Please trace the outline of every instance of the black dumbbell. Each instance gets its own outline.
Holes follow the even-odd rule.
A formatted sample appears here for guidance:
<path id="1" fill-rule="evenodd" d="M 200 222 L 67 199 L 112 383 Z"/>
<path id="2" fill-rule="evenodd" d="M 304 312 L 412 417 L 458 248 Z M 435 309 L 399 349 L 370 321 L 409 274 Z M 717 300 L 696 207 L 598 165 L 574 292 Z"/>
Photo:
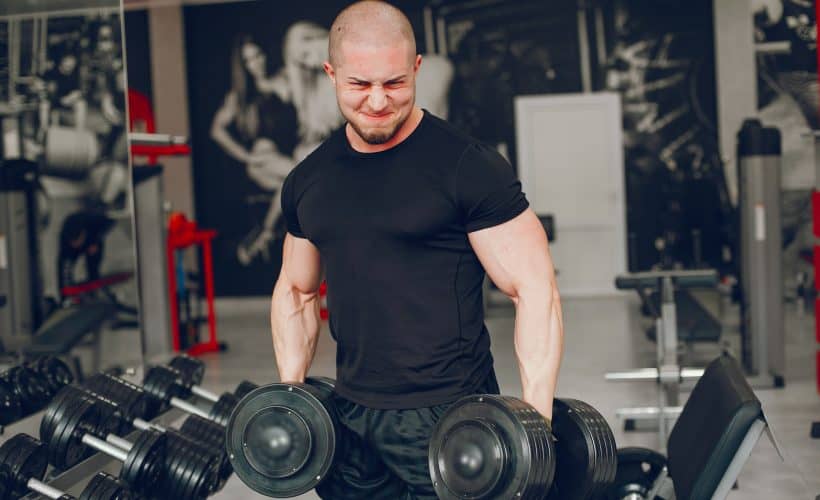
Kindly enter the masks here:
<path id="1" fill-rule="evenodd" d="M 31 369 L 37 373 L 46 381 L 49 397 L 53 396 L 63 387 L 74 382 L 74 377 L 69 367 L 60 359 L 54 356 L 42 356 L 26 363 L 25 366 Z"/>
<path id="2" fill-rule="evenodd" d="M 23 408 L 18 394 L 10 383 L 0 378 L 0 425 L 8 425 L 18 420 L 23 417 Z"/>
<path id="3" fill-rule="evenodd" d="M 212 455 L 214 459 L 219 461 L 219 482 L 214 488 L 214 492 L 220 490 L 231 475 L 233 471 L 224 446 L 224 429 L 212 422 L 219 430 L 218 432 L 222 437 L 222 442 L 216 442 L 213 436 L 214 432 L 206 427 L 202 426 L 195 429 L 190 427 L 185 431 L 166 428 L 146 421 L 137 417 L 133 417 L 123 410 L 117 403 L 87 389 L 71 385 L 63 388 L 55 399 L 56 403 L 52 404 L 47 411 L 49 415 L 61 411 L 59 406 L 72 399 L 80 398 L 85 395 L 91 396 L 98 400 L 104 419 L 111 421 L 120 421 L 119 425 L 112 424 L 112 428 L 116 430 L 104 438 L 108 441 L 123 448 L 127 448 L 122 439 L 117 436 L 128 433 L 134 429 L 145 431 L 153 430 L 168 434 L 168 449 L 173 450 L 186 446 L 191 446 L 198 449 L 200 453 Z M 41 426 L 41 436 L 54 432 Z M 53 417 L 48 420 L 44 418 L 43 422 L 54 422 Z M 181 439 L 185 443 L 176 443 Z"/>
<path id="4" fill-rule="evenodd" d="M 42 482 L 47 466 L 47 452 L 44 444 L 33 437 L 26 434 L 17 434 L 0 446 L 0 500 L 15 499 L 27 495 L 30 491 L 38 493 L 47 498 L 63 500 L 73 500 L 73 497 Z M 80 495 L 79 500 L 128 500 L 134 497 L 128 489 L 113 476 L 100 472 L 90 480 Z"/>
<path id="5" fill-rule="evenodd" d="M 42 409 L 47 403 L 49 399 L 49 395 L 48 382 L 41 376 L 33 370 L 24 366 L 14 366 L 0 375 L 0 380 L 3 380 L 12 390 L 16 395 L 20 402 L 22 409 L 22 416 L 28 415 Z"/>
<path id="6" fill-rule="evenodd" d="M 336 455 L 344 453 L 337 429 L 333 397 L 335 381 L 322 377 L 308 377 L 303 384 L 279 383 L 262 386 L 243 398 L 233 413 L 226 430 L 226 448 L 237 476 L 253 490 L 275 499 L 297 496 L 314 488 L 329 475 Z"/>
<path id="7" fill-rule="evenodd" d="M 161 402 L 151 395 L 145 392 L 142 387 L 133 384 L 117 376 L 107 373 L 99 373 L 85 379 L 81 386 L 118 403 L 131 418 L 139 418 L 152 421 L 161 411 Z"/>
<path id="8" fill-rule="evenodd" d="M 143 384 L 143 389 L 168 405 L 172 406 L 189 413 L 196 414 L 214 421 L 224 426 L 227 422 L 234 408 L 240 400 L 234 394 L 227 392 L 217 396 L 212 393 L 206 399 L 216 398 L 209 410 L 205 410 L 186 401 L 196 389 L 196 394 L 202 397 L 204 393 L 208 392 L 199 387 L 189 383 L 180 372 L 172 368 L 163 366 L 153 366 L 146 374 Z"/>
<path id="9" fill-rule="evenodd" d="M 154 430 L 142 431 L 133 443 L 129 442 L 127 450 L 106 441 L 111 435 L 110 429 L 119 425 L 110 423 L 100 402 L 91 396 L 81 395 L 75 398 L 61 397 L 60 408 L 54 412 L 62 417 L 58 418 L 47 443 L 49 462 L 62 471 L 76 464 L 92 450 L 100 451 L 122 462 L 120 478 L 141 494 L 160 495 L 164 498 L 203 498 L 212 493 L 218 481 L 218 462 L 209 454 L 204 454 L 190 446 L 169 447 L 168 435 Z"/>

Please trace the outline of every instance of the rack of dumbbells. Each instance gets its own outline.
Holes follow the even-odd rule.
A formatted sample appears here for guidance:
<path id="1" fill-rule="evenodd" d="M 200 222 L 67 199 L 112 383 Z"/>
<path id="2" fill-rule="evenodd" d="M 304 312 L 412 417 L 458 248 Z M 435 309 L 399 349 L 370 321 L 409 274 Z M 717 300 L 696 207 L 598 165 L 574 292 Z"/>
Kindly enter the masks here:
<path id="1" fill-rule="evenodd" d="M 150 367 L 140 385 L 117 374 L 102 372 L 75 383 L 70 380 L 58 387 L 40 406 L 46 406 L 39 421 L 39 439 L 25 433 L 14 434 L 0 444 L 0 499 L 29 497 L 62 499 L 75 498 L 64 491 L 70 488 L 77 492 L 80 499 L 143 498 L 199 499 L 208 497 L 221 489 L 233 471 L 225 450 L 225 425 L 238 401 L 257 386 L 249 382 L 242 382 L 234 392 L 217 395 L 200 386 L 205 371 L 202 362 L 187 356 L 177 356 L 166 365 Z M 185 413 L 189 414 L 178 428 L 171 427 L 171 423 L 181 420 Z M 79 488 L 87 477 L 92 478 Z"/>

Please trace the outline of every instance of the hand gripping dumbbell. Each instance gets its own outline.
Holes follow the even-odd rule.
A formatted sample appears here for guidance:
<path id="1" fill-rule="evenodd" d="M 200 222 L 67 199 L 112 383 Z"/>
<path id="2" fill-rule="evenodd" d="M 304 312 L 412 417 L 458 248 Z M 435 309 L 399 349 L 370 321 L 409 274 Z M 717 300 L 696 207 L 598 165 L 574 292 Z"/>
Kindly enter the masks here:
<path id="1" fill-rule="evenodd" d="M 116 434 L 127 434 L 133 429 L 144 431 L 153 430 L 167 434 L 168 446 L 169 450 L 175 450 L 181 447 L 193 447 L 204 455 L 212 455 L 215 460 L 219 461 L 219 481 L 214 487 L 214 492 L 221 490 L 227 480 L 232 475 L 233 470 L 224 447 L 224 428 L 216 424 L 212 424 L 217 430 L 201 425 L 195 429 L 189 426 L 186 431 L 171 429 L 160 426 L 131 415 L 115 402 L 108 399 L 87 389 L 76 386 L 70 385 L 63 388 L 49 407 L 41 424 L 41 435 L 50 435 L 54 431 L 49 427 L 54 421 L 53 414 L 60 411 L 60 405 L 70 404 L 71 400 L 80 399 L 84 396 L 90 396 L 96 399 L 106 420 L 115 422 L 119 421 L 120 425 L 112 424 L 112 428 L 117 430 L 105 436 L 106 441 L 125 449 L 129 448 L 125 441 Z M 214 433 L 221 438 L 217 443 Z"/>
<path id="2" fill-rule="evenodd" d="M 150 496 L 160 495 L 164 498 L 192 499 L 206 497 L 212 493 L 218 481 L 218 462 L 209 454 L 203 454 L 192 447 L 170 448 L 166 434 L 152 430 L 141 432 L 133 443 L 129 442 L 127 451 L 104 440 L 111 435 L 110 430 L 120 424 L 110 422 L 98 401 L 90 396 L 82 395 L 76 398 L 63 398 L 53 430 L 41 432 L 41 438 L 48 436 L 47 447 L 49 462 L 62 471 L 76 464 L 92 450 L 97 450 L 118 460 L 123 463 L 119 477 L 138 493 Z"/>
<path id="3" fill-rule="evenodd" d="M 431 477 L 438 497 L 443 500 L 467 499 L 486 500 L 499 498 L 565 500 L 597 499 L 606 492 L 615 477 L 617 461 L 614 437 L 604 418 L 591 406 L 581 401 L 569 399 L 554 399 L 553 420 L 549 422 L 531 406 L 520 399 L 498 395 L 471 395 L 458 400 L 442 415 L 431 436 L 428 459 Z"/>
<path id="4" fill-rule="evenodd" d="M 320 377 L 308 377 L 304 383 L 278 383 L 262 386 L 247 394 L 235 408 L 228 423 L 226 435 L 226 447 L 237 476 L 252 489 L 267 496 L 279 498 L 293 497 L 309 491 L 325 479 L 332 467 L 336 453 L 340 453 L 333 396 L 335 383 L 332 379 Z"/>
<path id="5" fill-rule="evenodd" d="M 0 500 L 8 500 L 20 498 L 33 491 L 47 498 L 58 500 L 73 500 L 73 497 L 42 482 L 47 468 L 47 454 L 45 446 L 35 438 L 26 434 L 16 434 L 0 446 Z M 80 494 L 79 500 L 129 500 L 135 497 L 128 488 L 115 478 L 105 473 L 100 472 L 92 478 Z"/>
<path id="6" fill-rule="evenodd" d="M 143 383 L 143 389 L 160 400 L 189 413 L 197 414 L 215 421 L 224 426 L 229 418 L 232 411 L 243 395 L 257 387 L 252 382 L 244 381 L 236 387 L 239 394 L 227 392 L 218 395 L 195 384 L 194 380 L 172 367 L 160 366 L 154 366 L 147 371 Z M 195 395 L 212 403 L 210 410 L 206 411 L 186 401 L 191 395 Z"/>

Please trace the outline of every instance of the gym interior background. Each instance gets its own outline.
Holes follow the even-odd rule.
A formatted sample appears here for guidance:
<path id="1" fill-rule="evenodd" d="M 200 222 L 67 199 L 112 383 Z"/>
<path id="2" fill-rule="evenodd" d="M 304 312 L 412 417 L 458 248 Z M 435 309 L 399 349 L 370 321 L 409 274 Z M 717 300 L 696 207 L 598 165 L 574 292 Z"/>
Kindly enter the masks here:
<path id="1" fill-rule="evenodd" d="M 725 350 L 740 360 L 784 455 L 766 438 L 757 442 L 729 498 L 815 498 L 820 492 L 820 441 L 809 438 L 813 422 L 820 420 L 820 339 L 816 324 L 815 236 L 812 200 L 817 184 L 818 89 L 815 2 L 808 0 L 423 0 L 394 0 L 412 21 L 423 62 L 416 97 L 421 105 L 496 148 L 514 165 L 534 210 L 548 223 L 564 310 L 566 348 L 557 395 L 584 400 L 596 408 L 611 427 L 618 447 L 644 446 L 667 454 L 666 426 L 629 408 L 674 407 L 685 402 L 695 383 L 687 377 L 644 380 L 624 374 L 630 369 L 661 366 L 700 369 Z M 261 384 L 277 381 L 268 321 L 269 295 L 281 264 L 283 229 L 276 196 L 282 180 L 248 164 L 245 156 L 275 148 L 288 153 L 290 169 L 342 122 L 322 68 L 329 24 L 346 1 L 43 0 L 5 2 L 0 9 L 0 117 L 3 131 L 0 197 L 0 342 L 6 375 L 0 391 L 17 394 L 11 368 L 50 355 L 65 361 L 76 383 L 104 368 L 139 383 L 148 368 L 186 350 L 205 362 L 203 386 L 215 392 L 232 391 L 243 378 Z M 483 292 L 502 394 L 521 395 L 512 341 L 513 308 L 489 281 Z M 50 468 L 44 482 L 77 496 L 98 469 L 118 475 L 120 463 L 99 452 L 72 467 Z M 679 280 L 668 295 L 657 277 L 637 285 L 615 277 L 632 273 L 682 270 L 715 274 L 715 282 L 690 288 Z M 46 389 L 39 399 L 6 420 L 0 444 L 19 433 L 41 435 Z M 325 323 L 311 375 L 334 377 L 335 348 Z M 234 475 L 214 498 L 261 498 Z M 290 103 L 270 97 L 259 83 L 288 75 Z M 158 423 L 174 427 L 185 413 L 177 408 L 155 416 Z M 664 352 L 656 346 L 674 330 L 676 344 Z M 676 307 L 675 329 L 664 322 L 670 304 Z"/>

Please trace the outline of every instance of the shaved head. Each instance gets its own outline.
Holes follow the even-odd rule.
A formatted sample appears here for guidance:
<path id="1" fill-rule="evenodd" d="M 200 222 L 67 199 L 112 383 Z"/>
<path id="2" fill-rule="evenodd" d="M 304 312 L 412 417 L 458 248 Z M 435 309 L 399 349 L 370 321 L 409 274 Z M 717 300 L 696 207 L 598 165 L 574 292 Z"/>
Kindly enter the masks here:
<path id="1" fill-rule="evenodd" d="M 331 65 L 340 65 L 344 59 L 343 54 L 343 45 L 350 43 L 361 44 L 378 47 L 403 43 L 407 45 L 408 57 L 411 61 L 416 55 L 416 46 L 414 33 L 411 24 L 402 11 L 386 2 L 375 0 L 364 0 L 352 4 L 341 11 L 333 22 L 330 31 L 328 52 Z"/>

